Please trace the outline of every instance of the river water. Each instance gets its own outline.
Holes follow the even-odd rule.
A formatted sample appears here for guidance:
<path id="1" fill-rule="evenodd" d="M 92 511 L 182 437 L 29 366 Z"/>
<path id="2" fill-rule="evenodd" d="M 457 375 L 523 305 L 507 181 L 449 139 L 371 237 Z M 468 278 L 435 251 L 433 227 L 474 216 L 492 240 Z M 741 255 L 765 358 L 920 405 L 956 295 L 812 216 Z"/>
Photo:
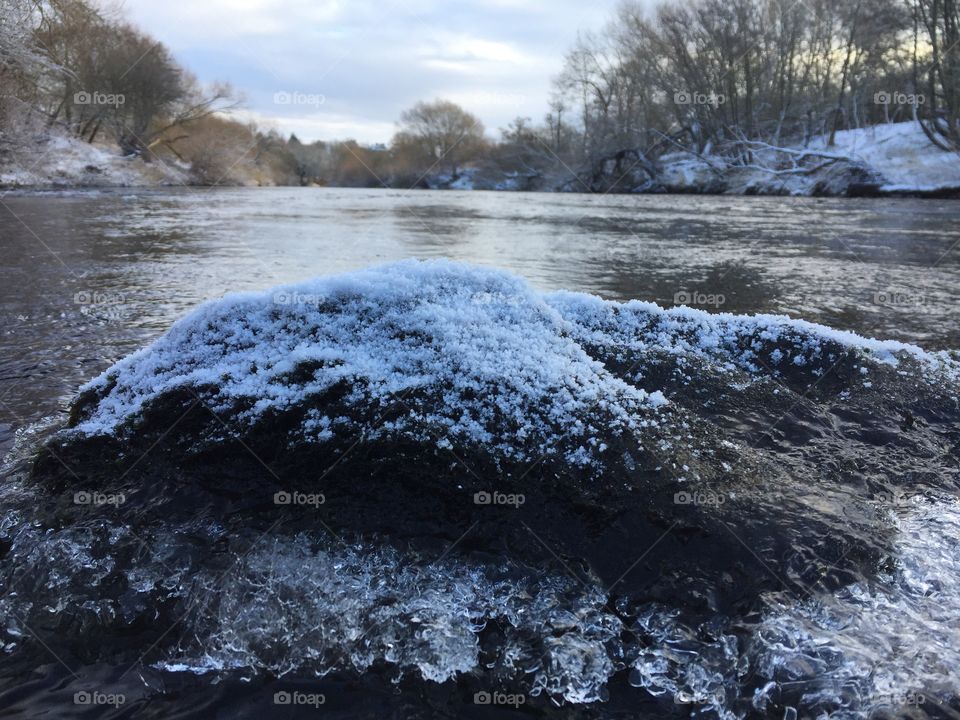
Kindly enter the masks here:
<path id="1" fill-rule="evenodd" d="M 723 355 L 703 337 L 702 357 L 667 324 L 638 362 L 648 376 L 619 368 L 628 382 L 661 383 L 683 419 L 680 449 L 726 448 L 718 483 L 734 480 L 721 513 L 688 508 L 642 493 L 614 523 L 587 518 L 584 533 L 531 506 L 523 523 L 483 516 L 475 522 L 428 521 L 405 535 L 405 511 L 380 503 L 382 525 L 355 542 L 335 544 L 312 519 L 279 527 L 247 498 L 263 468 L 191 459 L 190 423 L 140 438 L 151 460 L 126 466 L 110 454 L 47 459 L 47 480 L 28 477 L 29 453 L 57 426 L 79 385 L 161 333 L 203 300 L 412 257 L 451 259 L 513 271 L 543 290 L 565 289 L 733 314 L 776 313 L 936 350 L 960 348 L 960 205 L 947 201 L 673 196 L 617 196 L 321 189 L 135 190 L 0 196 L 0 451 L 17 444 L 0 482 L 0 712 L 65 717 L 264 717 L 474 717 L 554 716 L 580 718 L 873 716 L 957 717 L 960 656 L 960 522 L 956 374 L 922 382 L 926 366 L 905 364 L 901 371 L 833 347 L 828 368 L 814 330 L 801 328 L 795 345 L 813 353 L 773 370 Z M 363 461 L 346 461 L 329 484 L 331 523 L 349 528 L 355 490 L 362 521 L 368 514 Z M 131 501 L 122 507 L 78 507 L 74 489 L 113 476 Z M 777 366 L 782 340 L 758 330 L 750 346 Z M 414 469 L 417 487 L 451 472 L 447 461 Z M 591 304 L 554 296 L 557 309 L 585 319 Z M 491 700 L 489 680 L 516 675 L 525 681 Z M 685 350 L 658 355 L 661 339 Z M 579 540 L 593 542 L 588 569 Z M 621 530 L 637 546 L 613 544 Z M 456 322 L 439 335 L 456 336 Z"/>
<path id="2" fill-rule="evenodd" d="M 250 290 L 408 257 L 445 257 L 517 271 L 539 288 L 585 291 L 615 300 L 638 299 L 736 313 L 781 313 L 875 337 L 903 340 L 934 350 L 960 347 L 960 205 L 949 201 L 685 196 L 646 196 L 280 188 L 146 191 L 136 190 L 5 196 L 0 207 L 0 313 L 5 321 L 0 343 L 0 415 L 12 427 L 50 415 L 71 397 L 78 385 L 159 334 L 194 305 L 229 291 Z"/>

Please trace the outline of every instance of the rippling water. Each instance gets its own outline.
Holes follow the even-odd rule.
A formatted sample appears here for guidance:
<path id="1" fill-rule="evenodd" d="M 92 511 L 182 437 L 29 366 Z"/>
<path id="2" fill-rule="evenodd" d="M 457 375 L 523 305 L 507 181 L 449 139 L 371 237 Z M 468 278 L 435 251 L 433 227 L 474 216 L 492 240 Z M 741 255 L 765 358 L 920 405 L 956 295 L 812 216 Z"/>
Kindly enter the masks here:
<path id="1" fill-rule="evenodd" d="M 445 257 L 515 270 L 542 289 L 577 289 L 612 299 L 644 299 L 668 306 L 676 301 L 712 311 L 785 313 L 871 336 L 915 342 L 929 349 L 960 348 L 960 205 L 946 201 L 678 196 L 610 196 L 283 188 L 105 192 L 4 197 L 0 210 L 0 238 L 4 256 L 0 274 L 0 312 L 5 321 L 0 343 L 0 408 L 14 425 L 48 416 L 84 381 L 161 332 L 197 302 L 234 290 L 254 289 L 406 257 Z"/>
<path id="2" fill-rule="evenodd" d="M 807 393 L 745 374 L 740 382 L 701 375 L 707 403 L 688 379 L 674 387 L 678 404 L 742 443 L 779 461 L 782 468 L 755 468 L 765 512 L 777 507 L 764 483 L 791 479 L 781 526 L 809 537 L 815 516 L 832 535 L 792 549 L 805 556 L 774 565 L 776 546 L 743 544 L 744 578 L 766 578 L 757 604 L 741 617 L 720 613 L 707 580 L 660 574 L 645 596 L 621 597 L 603 590 L 611 581 L 544 551 L 536 566 L 465 543 L 450 555 L 368 542 L 332 543 L 320 528 L 272 533 L 253 551 L 237 549 L 260 531 L 233 522 L 235 507 L 217 521 L 165 521 L 106 512 L 80 516 L 42 508 L 48 498 L 24 477 L 23 459 L 56 425 L 79 384 L 159 334 L 201 300 L 406 257 L 446 257 L 514 270 L 543 290 L 566 289 L 736 313 L 783 313 L 872 336 L 910 341 L 932 350 L 960 347 L 957 294 L 960 283 L 960 207 L 947 201 L 615 196 L 278 189 L 105 192 L 4 197 L 0 206 L 2 334 L 0 338 L 0 443 L 18 443 L 0 490 L 0 579 L 7 659 L 0 662 L 0 705 L 13 713 L 129 717 L 274 716 L 278 693 L 295 694 L 303 717 L 506 717 L 555 709 L 563 717 L 747 717 L 880 716 L 955 717 L 960 645 L 960 511 L 957 504 L 957 433 L 933 427 L 950 406 L 913 408 L 933 429 L 902 445 L 928 453 L 914 463 L 882 417 L 874 424 L 867 396 L 894 409 L 910 405 L 908 385 L 872 388 L 866 366 L 852 369 L 856 382 Z M 520 693 L 471 704 L 477 662 L 489 678 L 525 677 Z M 854 572 L 852 547 L 834 546 L 848 526 L 851 538 L 881 559 L 870 572 Z M 124 694 L 121 705 L 71 706 L 68 699 L 95 687 Z M 694 538 L 677 533 L 659 548 L 678 557 Z M 755 431 L 776 419 L 767 443 L 754 442 Z M 906 492 L 891 499 L 875 491 L 901 482 Z M 687 610 L 702 606 L 714 613 L 693 623 Z M 620 569 L 638 548 L 608 563 Z M 825 477 L 804 477 L 813 466 Z"/>

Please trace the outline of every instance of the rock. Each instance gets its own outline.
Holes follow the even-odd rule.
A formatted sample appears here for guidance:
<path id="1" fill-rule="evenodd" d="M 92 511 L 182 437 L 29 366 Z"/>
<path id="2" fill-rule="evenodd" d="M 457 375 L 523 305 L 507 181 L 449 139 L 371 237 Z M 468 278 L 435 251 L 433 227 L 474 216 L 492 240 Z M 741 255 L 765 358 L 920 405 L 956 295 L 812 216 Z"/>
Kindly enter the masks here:
<path id="1" fill-rule="evenodd" d="M 202 515 L 227 523 L 255 509 L 264 527 L 290 510 L 272 503 L 276 492 L 323 493 L 329 522 L 338 532 L 383 534 L 413 543 L 433 536 L 452 540 L 478 517 L 485 521 L 473 544 L 498 553 L 505 537 L 525 534 L 520 517 L 561 556 L 576 557 L 607 583 L 622 569 L 615 547 L 646 548 L 668 528 L 678 528 L 666 545 L 671 564 L 704 577 L 729 571 L 737 542 L 720 523 L 732 522 L 744 533 L 770 534 L 770 542 L 787 548 L 798 542 L 770 512 L 798 500 L 792 496 L 770 504 L 754 492 L 790 493 L 822 467 L 801 456 L 792 468 L 780 455 L 755 448 L 771 441 L 777 451 L 831 437 L 830 403 L 860 380 L 861 366 L 891 389 L 907 383 L 887 363 L 896 358 L 924 393 L 926 413 L 940 423 L 953 415 L 921 374 L 953 372 L 953 365 L 908 346 L 876 343 L 779 318 L 739 318 L 635 303 L 623 305 L 567 294 L 541 296 L 510 275 L 445 263 L 402 263 L 365 273 L 227 298 L 196 310 L 150 347 L 120 362 L 84 388 L 71 410 L 70 427 L 50 442 L 35 466 L 35 479 L 68 498 L 77 486 L 128 497 L 122 511 L 167 521 Z M 766 421 L 796 425 L 789 412 L 794 401 L 811 417 L 792 428 L 784 445 L 762 435 Z M 475 494 L 496 492 L 527 499 L 517 512 L 475 505 Z M 656 562 L 650 572 L 637 571 L 621 589 L 641 587 L 664 570 Z M 711 493 L 705 504 L 674 502 L 675 494 Z M 57 513 L 74 517 L 85 510 L 64 502 Z M 813 399 L 807 386 L 819 378 Z M 804 532 L 818 525 L 812 515 Z"/>
<path id="2" fill-rule="evenodd" d="M 616 303 L 576 293 L 539 293 L 509 274 L 446 262 L 407 262 L 224 299 L 199 307 L 153 344 L 118 363 L 80 390 L 66 427 L 42 447 L 31 468 L 30 485 L 41 499 L 21 533 L 58 539 L 40 556 L 11 546 L 28 581 L 16 611 L 47 626 L 68 644 L 97 632 L 98 642 L 70 646 L 71 652 L 120 653 L 134 633 L 147 645 L 165 641 L 156 629 L 175 619 L 194 594 L 215 594 L 216 578 L 238 562 L 245 570 L 221 602 L 214 635 L 233 654 L 240 609 L 283 560 L 319 588 L 331 578 L 310 564 L 316 553 L 365 588 L 367 570 L 353 550 L 341 556 L 313 548 L 326 538 L 393 558 L 388 575 L 412 593 L 426 592 L 420 584 L 462 578 L 442 592 L 458 597 L 472 582 L 491 589 L 516 580 L 516 606 L 462 609 L 517 629 L 535 647 L 556 633 L 568 642 L 544 671 L 563 698 L 592 698 L 616 666 L 605 654 L 621 623 L 643 636 L 656 631 L 642 607 L 664 607 L 685 627 L 756 615 L 770 593 L 808 594 L 810 585 L 829 590 L 881 572 L 895 530 L 881 508 L 889 495 L 959 487 L 955 461 L 947 458 L 960 444 L 957 359 L 904 344 L 871 340 L 785 317 L 716 315 L 681 307 L 667 311 L 646 302 Z M 554 616 L 544 637 L 523 600 L 550 591 L 565 596 L 588 587 L 595 631 Z M 456 627 L 456 652 L 431 644 L 425 674 L 469 666 L 475 636 Z M 257 635 L 254 609 L 243 630 L 249 660 L 272 668 L 289 661 L 274 642 Z M 312 597 L 291 575 L 271 592 L 271 608 L 289 607 L 288 596 Z M 597 657 L 588 686 L 568 685 L 567 661 Z M 176 581 L 144 576 L 143 546 L 165 567 L 176 566 Z M 77 570 L 50 581 L 52 557 L 64 547 Z M 56 601 L 99 611 L 51 617 L 41 609 Z M 508 652 L 506 636 L 492 635 L 481 646 L 491 658 Z M 370 599 L 364 613 L 400 602 L 389 591 Z M 407 559 L 409 554 L 442 562 L 438 575 Z M 200 590 L 184 590 L 188 577 L 206 578 Z M 411 650 L 398 640 L 386 659 Z M 276 554 L 261 547 L 263 537 L 278 545 Z M 712 646 L 719 662 L 732 651 Z M 512 663 L 503 677 L 523 677 Z"/>

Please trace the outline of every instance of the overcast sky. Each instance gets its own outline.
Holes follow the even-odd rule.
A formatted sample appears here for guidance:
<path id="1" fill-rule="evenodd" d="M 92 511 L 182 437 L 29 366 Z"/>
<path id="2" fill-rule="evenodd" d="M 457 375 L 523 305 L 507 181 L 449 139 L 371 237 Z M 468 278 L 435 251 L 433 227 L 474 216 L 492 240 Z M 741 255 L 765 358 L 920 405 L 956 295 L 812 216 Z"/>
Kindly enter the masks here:
<path id="1" fill-rule="evenodd" d="M 456 101 L 481 118 L 491 136 L 518 114 L 540 121 L 547 109 L 551 80 L 561 69 L 563 57 L 580 31 L 600 29 L 612 16 L 618 0 L 175 0 L 125 0 L 124 7 L 132 20 L 163 42 L 202 81 L 227 80 L 243 93 L 246 106 L 261 120 L 307 140 L 355 138 L 362 142 L 387 142 L 392 135 L 400 112 L 419 100 L 441 97 Z"/>

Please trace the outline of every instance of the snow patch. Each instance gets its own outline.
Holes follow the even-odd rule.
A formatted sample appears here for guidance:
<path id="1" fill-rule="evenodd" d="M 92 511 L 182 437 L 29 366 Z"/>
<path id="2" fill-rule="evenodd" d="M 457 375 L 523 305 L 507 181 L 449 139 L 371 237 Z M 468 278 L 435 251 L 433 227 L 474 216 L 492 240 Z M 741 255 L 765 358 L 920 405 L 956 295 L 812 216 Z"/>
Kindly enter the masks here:
<path id="1" fill-rule="evenodd" d="M 0 186 L 25 187 L 92 187 L 182 185 L 189 183 L 189 166 L 168 161 L 144 162 L 138 157 L 123 157 L 115 147 L 88 143 L 76 138 L 54 134 L 38 142 L 17 150 L 5 164 L 0 166 Z"/>

